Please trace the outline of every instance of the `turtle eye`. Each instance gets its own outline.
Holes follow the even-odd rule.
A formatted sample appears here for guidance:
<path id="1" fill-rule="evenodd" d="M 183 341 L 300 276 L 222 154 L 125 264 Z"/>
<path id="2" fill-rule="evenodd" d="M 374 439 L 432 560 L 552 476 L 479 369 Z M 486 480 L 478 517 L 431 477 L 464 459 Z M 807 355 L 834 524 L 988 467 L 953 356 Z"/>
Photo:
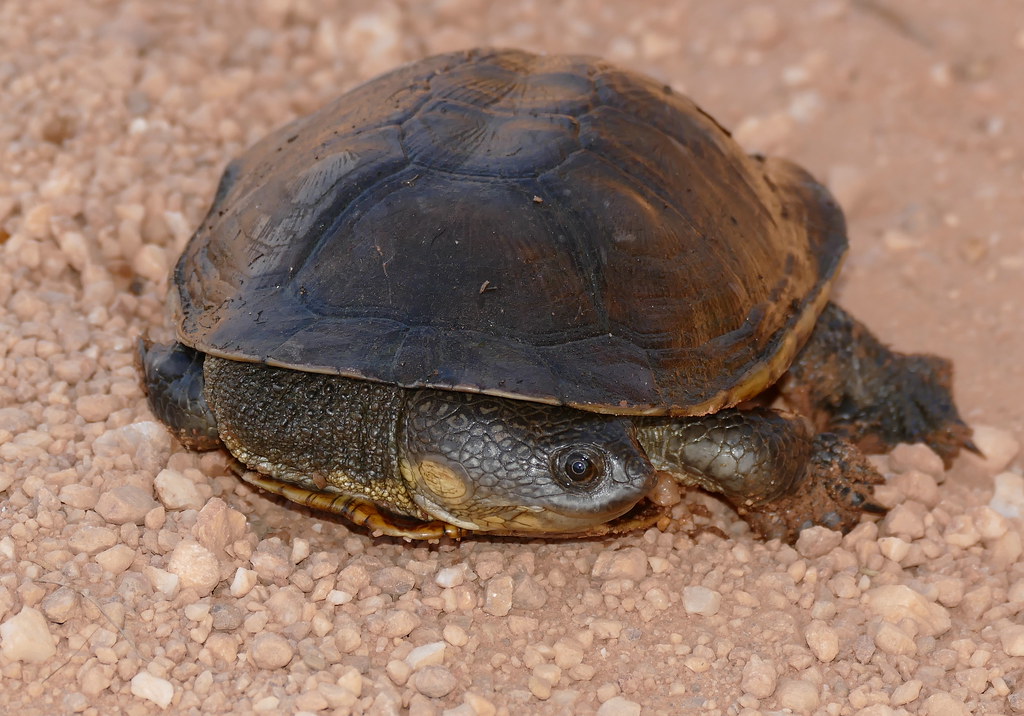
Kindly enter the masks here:
<path id="1" fill-rule="evenodd" d="M 588 486 L 600 478 L 604 472 L 604 460 L 599 452 L 591 448 L 584 448 L 576 447 L 561 452 L 556 459 L 555 472 L 562 482 L 568 486 L 580 487 Z"/>

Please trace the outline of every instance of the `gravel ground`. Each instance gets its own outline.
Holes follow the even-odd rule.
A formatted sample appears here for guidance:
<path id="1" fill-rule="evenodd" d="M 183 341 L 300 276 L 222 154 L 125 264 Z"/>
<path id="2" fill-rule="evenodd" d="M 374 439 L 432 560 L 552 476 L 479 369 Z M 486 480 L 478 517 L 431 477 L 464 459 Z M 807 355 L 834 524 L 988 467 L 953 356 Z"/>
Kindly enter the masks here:
<path id="1" fill-rule="evenodd" d="M 606 3 L 454 0 L 358 3 L 294 0 L 174 3 L 10 0 L 0 5 L 0 597 L 0 711 L 11 713 L 192 713 L 629 714 L 1007 714 L 1024 712 L 1024 480 L 1018 442 L 1024 434 L 1024 301 L 1024 111 L 1018 82 L 1024 74 L 1024 5 L 1002 0 L 978 8 L 956 0 L 823 0 L 753 4 L 742 0 Z M 166 272 L 206 207 L 223 164 L 270 129 L 394 65 L 428 54 L 482 44 L 599 54 L 655 76 L 694 96 L 749 148 L 794 157 L 828 182 L 848 210 L 853 245 L 838 298 L 889 342 L 955 358 L 958 400 L 987 458 L 962 457 L 948 474 L 928 449 L 904 446 L 877 464 L 891 478 L 878 494 L 893 511 L 845 536 L 818 528 L 805 533 L 794 547 L 755 540 L 725 505 L 703 495 L 687 495 L 670 527 L 613 539 L 546 542 L 484 539 L 428 546 L 374 538 L 254 492 L 229 473 L 223 454 L 186 454 L 147 413 L 133 366 L 132 343 L 140 332 L 165 333 Z"/>

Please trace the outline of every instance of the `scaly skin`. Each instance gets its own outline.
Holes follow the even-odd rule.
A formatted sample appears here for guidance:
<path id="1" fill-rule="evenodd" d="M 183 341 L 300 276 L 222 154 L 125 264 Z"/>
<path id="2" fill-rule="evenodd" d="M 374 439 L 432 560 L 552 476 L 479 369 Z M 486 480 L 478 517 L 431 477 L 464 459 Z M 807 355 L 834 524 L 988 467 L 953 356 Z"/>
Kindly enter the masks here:
<path id="1" fill-rule="evenodd" d="M 882 480 L 861 451 L 884 450 L 899 442 L 927 442 L 948 464 L 961 448 L 975 449 L 950 397 L 950 364 L 938 357 L 893 353 L 835 304 L 829 304 L 780 388 L 784 399 L 803 416 L 764 409 L 728 409 L 706 416 L 680 418 L 611 416 L 497 397 L 433 390 L 410 390 L 382 384 L 207 357 L 187 347 L 140 344 L 140 361 L 152 410 L 189 448 L 208 449 L 224 443 L 239 460 L 262 474 L 249 473 L 249 481 L 300 503 L 337 512 L 381 532 L 414 538 L 463 535 L 477 530 L 503 534 L 605 534 L 647 494 L 655 468 L 673 474 L 681 483 L 724 495 L 760 535 L 794 541 L 800 530 L 815 524 L 848 531 L 864 513 L 884 512 L 871 498 L 871 487 Z M 597 479 L 566 480 L 562 471 L 582 452 L 596 458 L 603 469 Z M 623 525 L 650 524 L 651 510 L 632 511 L 643 518 L 624 518 Z"/>

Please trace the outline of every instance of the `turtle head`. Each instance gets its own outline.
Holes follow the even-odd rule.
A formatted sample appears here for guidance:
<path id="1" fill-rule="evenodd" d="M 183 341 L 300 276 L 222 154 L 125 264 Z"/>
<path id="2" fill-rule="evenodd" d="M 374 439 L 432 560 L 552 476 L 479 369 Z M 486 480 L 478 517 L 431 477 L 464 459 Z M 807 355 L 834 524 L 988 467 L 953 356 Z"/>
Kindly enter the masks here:
<path id="1" fill-rule="evenodd" d="M 654 468 L 637 440 L 631 419 L 493 396 L 421 389 L 411 395 L 399 449 L 401 470 L 414 502 L 432 517 L 471 530 L 521 534 L 584 532 L 627 512 L 650 491 L 654 481 Z"/>

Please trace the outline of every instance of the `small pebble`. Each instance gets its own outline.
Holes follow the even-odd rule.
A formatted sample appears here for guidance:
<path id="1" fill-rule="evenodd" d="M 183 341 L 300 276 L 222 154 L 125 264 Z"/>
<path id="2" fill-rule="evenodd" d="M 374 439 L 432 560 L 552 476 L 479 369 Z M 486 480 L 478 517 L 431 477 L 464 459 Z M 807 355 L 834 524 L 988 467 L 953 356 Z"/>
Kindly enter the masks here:
<path id="1" fill-rule="evenodd" d="M 915 443 L 911 444 L 901 443 L 894 448 L 889 454 L 889 466 L 892 471 L 898 473 L 906 473 L 915 470 L 935 478 L 944 475 L 944 467 L 941 457 L 928 446 L 922 443 Z M 910 495 L 915 499 L 915 495 Z"/>
<path id="2" fill-rule="evenodd" d="M 180 585 L 180 579 L 178 575 L 150 565 L 144 568 L 144 573 L 154 589 L 169 598 L 173 597 L 178 592 Z"/>
<path id="3" fill-rule="evenodd" d="M 109 573 L 113 575 L 119 575 L 128 569 L 137 557 L 136 551 L 123 544 L 118 544 L 96 555 L 94 559 L 99 564 Z"/>
<path id="4" fill-rule="evenodd" d="M 294 657 L 295 652 L 289 641 L 279 634 L 272 632 L 266 632 L 256 636 L 252 641 L 251 656 L 254 664 L 257 668 L 269 670 L 280 669 L 288 665 Z"/>
<path id="5" fill-rule="evenodd" d="M 461 566 L 453 566 L 440 569 L 435 576 L 435 583 L 442 588 L 452 588 L 460 585 L 464 582 L 465 574 L 465 569 Z"/>
<path id="6" fill-rule="evenodd" d="M 413 648 L 405 658 L 405 663 L 414 671 L 423 667 L 443 664 L 445 652 L 446 643 L 442 641 L 436 641 Z"/>
<path id="7" fill-rule="evenodd" d="M 157 474 L 153 484 L 158 498 L 167 510 L 176 510 L 191 509 L 200 510 L 204 504 L 204 500 L 195 483 L 179 471 L 170 469 L 164 469 Z"/>
<path id="8" fill-rule="evenodd" d="M 239 567 L 237 568 L 229 589 L 231 595 L 237 598 L 245 596 L 256 584 L 258 580 L 258 575 L 254 570 L 250 570 Z"/>
<path id="9" fill-rule="evenodd" d="M 881 621 L 874 636 L 874 642 L 878 649 L 887 654 L 898 656 L 914 656 L 917 652 L 917 647 L 913 638 L 896 625 L 886 621 Z"/>
<path id="10" fill-rule="evenodd" d="M 843 539 L 843 533 L 820 526 L 814 526 L 800 531 L 795 547 L 798 553 L 805 558 L 811 559 L 824 556 L 840 545 Z"/>
<path id="11" fill-rule="evenodd" d="M 139 698 L 143 698 L 154 703 L 162 709 L 166 709 L 170 704 L 174 695 L 174 688 L 170 681 L 153 675 L 146 671 L 141 671 L 131 679 L 131 693 Z"/>
<path id="12" fill-rule="evenodd" d="M 964 703 L 962 699 L 959 699 L 948 693 L 943 692 L 933 694 L 924 700 L 922 713 L 928 716 L 970 716 L 971 711 Z"/>
<path id="13" fill-rule="evenodd" d="M 775 693 L 778 680 L 778 671 L 773 663 L 753 654 L 750 659 L 744 667 L 742 672 L 741 687 L 745 692 L 759 699 L 768 698 Z"/>
<path id="14" fill-rule="evenodd" d="M 457 680 L 448 668 L 440 665 L 427 666 L 413 674 L 410 679 L 410 683 L 417 692 L 431 698 L 441 698 L 452 692 L 457 685 Z"/>
<path id="15" fill-rule="evenodd" d="M 810 649 L 817 659 L 823 662 L 832 662 L 839 653 L 839 634 L 834 629 L 821 620 L 814 620 L 804 629 L 804 638 Z"/>
<path id="16" fill-rule="evenodd" d="M 19 612 L 0 624 L 0 654 L 9 661 L 19 661 L 29 663 L 43 663 L 56 654 L 56 640 L 51 633 L 46 619 L 41 612 L 32 607 L 23 606 Z"/>
<path id="17" fill-rule="evenodd" d="M 220 564 L 215 555 L 209 550 L 196 542 L 188 540 L 183 540 L 176 546 L 167 562 L 167 571 L 178 576 L 181 581 L 181 587 L 185 589 L 191 588 L 196 590 L 200 596 L 205 596 L 211 593 L 220 581 Z"/>
<path id="18" fill-rule="evenodd" d="M 203 546 L 218 556 L 224 555 L 227 547 L 245 535 L 246 519 L 242 513 L 230 507 L 220 498 L 214 497 L 209 500 L 198 513 L 195 524 L 192 529 L 192 536 Z"/>
<path id="19" fill-rule="evenodd" d="M 513 591 L 514 587 L 512 578 L 507 575 L 492 577 L 487 583 L 484 598 L 483 611 L 493 616 L 502 617 L 508 615 L 512 607 Z"/>
<path id="20" fill-rule="evenodd" d="M 642 710 L 641 704 L 621 696 L 613 696 L 603 702 L 596 712 L 596 716 L 641 716 Z"/>
<path id="21" fill-rule="evenodd" d="M 79 525 L 72 530 L 67 542 L 68 547 L 75 552 L 94 555 L 114 546 L 118 540 L 118 533 L 112 528 L 86 525 Z"/>
<path id="22" fill-rule="evenodd" d="M 466 645 L 469 641 L 469 634 L 460 626 L 456 624 L 447 624 L 442 631 L 442 635 L 447 642 L 453 646 L 462 647 Z"/>
<path id="23" fill-rule="evenodd" d="M 864 603 L 871 612 L 896 625 L 904 619 L 909 618 L 917 622 L 922 634 L 929 636 L 937 636 L 947 631 L 952 624 L 948 611 L 940 605 L 930 601 L 926 597 L 907 586 L 894 584 L 875 587 L 866 591 Z"/>
<path id="24" fill-rule="evenodd" d="M 968 454 L 967 459 L 980 462 L 986 472 L 994 475 L 1005 470 L 1020 452 L 1020 444 L 1016 437 L 1009 431 L 999 428 L 981 425 L 975 425 L 972 440 L 979 449 L 984 457 Z"/>
<path id="25" fill-rule="evenodd" d="M 1000 627 L 998 635 L 1004 653 L 1011 657 L 1024 656 L 1024 625 L 1018 624 L 1008 624 Z"/>
<path id="26" fill-rule="evenodd" d="M 649 566 L 646 553 L 638 548 L 633 547 L 610 551 L 602 551 L 598 556 L 591 573 L 593 577 L 603 580 L 628 579 L 639 581 L 645 577 Z"/>
<path id="27" fill-rule="evenodd" d="M 789 709 L 796 713 L 812 713 L 820 704 L 820 696 L 818 687 L 814 684 L 801 679 L 783 679 L 779 683 L 775 693 L 776 699 L 782 708 Z"/>
<path id="28" fill-rule="evenodd" d="M 922 681 L 915 679 L 911 679 L 901 684 L 894 689 L 891 695 L 891 703 L 895 706 L 903 706 L 916 700 L 920 695 L 923 685 Z"/>
<path id="29" fill-rule="evenodd" d="M 924 536 L 925 530 L 923 511 L 913 507 L 909 502 L 897 505 L 891 509 L 881 523 L 881 531 L 885 534 L 896 536 L 906 536 L 911 540 L 918 539 Z"/>
<path id="30" fill-rule="evenodd" d="M 100 496 L 100 492 L 98 488 L 90 486 L 78 484 L 70 484 L 62 487 L 58 494 L 58 499 L 63 503 L 73 508 L 85 510 L 93 509 L 96 505 Z"/>
<path id="31" fill-rule="evenodd" d="M 940 496 L 938 485 L 933 475 L 916 469 L 909 469 L 896 475 L 888 481 L 888 485 L 897 489 L 907 498 L 912 499 L 930 508 L 938 504 Z"/>
<path id="32" fill-rule="evenodd" d="M 76 412 L 87 422 L 104 422 L 121 404 L 121 400 L 118 396 L 110 395 L 87 395 L 77 399 L 75 403 Z"/>
<path id="33" fill-rule="evenodd" d="M 405 609 L 393 609 L 385 612 L 373 615 L 368 619 L 367 627 L 372 632 L 388 638 L 396 638 L 405 637 L 420 625 L 422 619 L 414 613 Z"/>
<path id="34" fill-rule="evenodd" d="M 1017 518 L 1024 517 L 1024 476 L 1009 472 L 1003 472 L 993 477 L 994 493 L 988 505 L 999 514 L 1007 518 Z"/>
<path id="35" fill-rule="evenodd" d="M 536 580 L 528 574 L 524 574 L 515 579 L 512 598 L 512 604 L 515 608 L 529 611 L 541 609 L 547 602 L 548 597 L 546 589 Z"/>
<path id="36" fill-rule="evenodd" d="M 979 506 L 969 510 L 968 515 L 981 538 L 987 541 L 996 540 L 1004 536 L 1009 529 L 1009 525 L 1005 517 L 989 506 Z"/>
<path id="37" fill-rule="evenodd" d="M 65 623 L 70 617 L 78 603 L 79 598 L 77 593 L 68 587 L 60 587 L 42 600 L 39 606 L 46 618 L 51 622 L 61 624 Z"/>
<path id="38" fill-rule="evenodd" d="M 956 515 L 947 527 L 943 534 L 943 538 L 947 544 L 963 549 L 967 549 L 980 542 L 981 536 L 975 527 L 973 521 L 969 515 Z"/>
<path id="39" fill-rule="evenodd" d="M 99 497 L 95 507 L 96 512 L 108 523 L 119 525 L 130 523 L 135 524 L 142 524 L 147 513 L 158 505 L 149 492 L 136 485 L 119 485 L 103 492 Z"/>
<path id="40" fill-rule="evenodd" d="M 883 537 L 878 540 L 879 548 L 882 555 L 896 563 L 901 562 L 907 555 L 910 549 L 910 543 L 898 537 Z"/>
<path id="41" fill-rule="evenodd" d="M 688 613 L 707 617 L 716 615 L 721 608 L 722 598 L 720 593 L 702 586 L 688 586 L 683 588 L 683 608 Z"/>
<path id="42" fill-rule="evenodd" d="M 577 640 L 571 637 L 562 637 L 553 644 L 554 660 L 555 664 L 562 669 L 569 670 L 583 662 L 586 652 L 584 646 Z"/>
<path id="43" fill-rule="evenodd" d="M 623 629 L 623 625 L 621 621 L 604 618 L 596 618 L 591 622 L 590 627 L 594 634 L 595 638 L 607 640 L 608 639 L 618 639 Z"/>

